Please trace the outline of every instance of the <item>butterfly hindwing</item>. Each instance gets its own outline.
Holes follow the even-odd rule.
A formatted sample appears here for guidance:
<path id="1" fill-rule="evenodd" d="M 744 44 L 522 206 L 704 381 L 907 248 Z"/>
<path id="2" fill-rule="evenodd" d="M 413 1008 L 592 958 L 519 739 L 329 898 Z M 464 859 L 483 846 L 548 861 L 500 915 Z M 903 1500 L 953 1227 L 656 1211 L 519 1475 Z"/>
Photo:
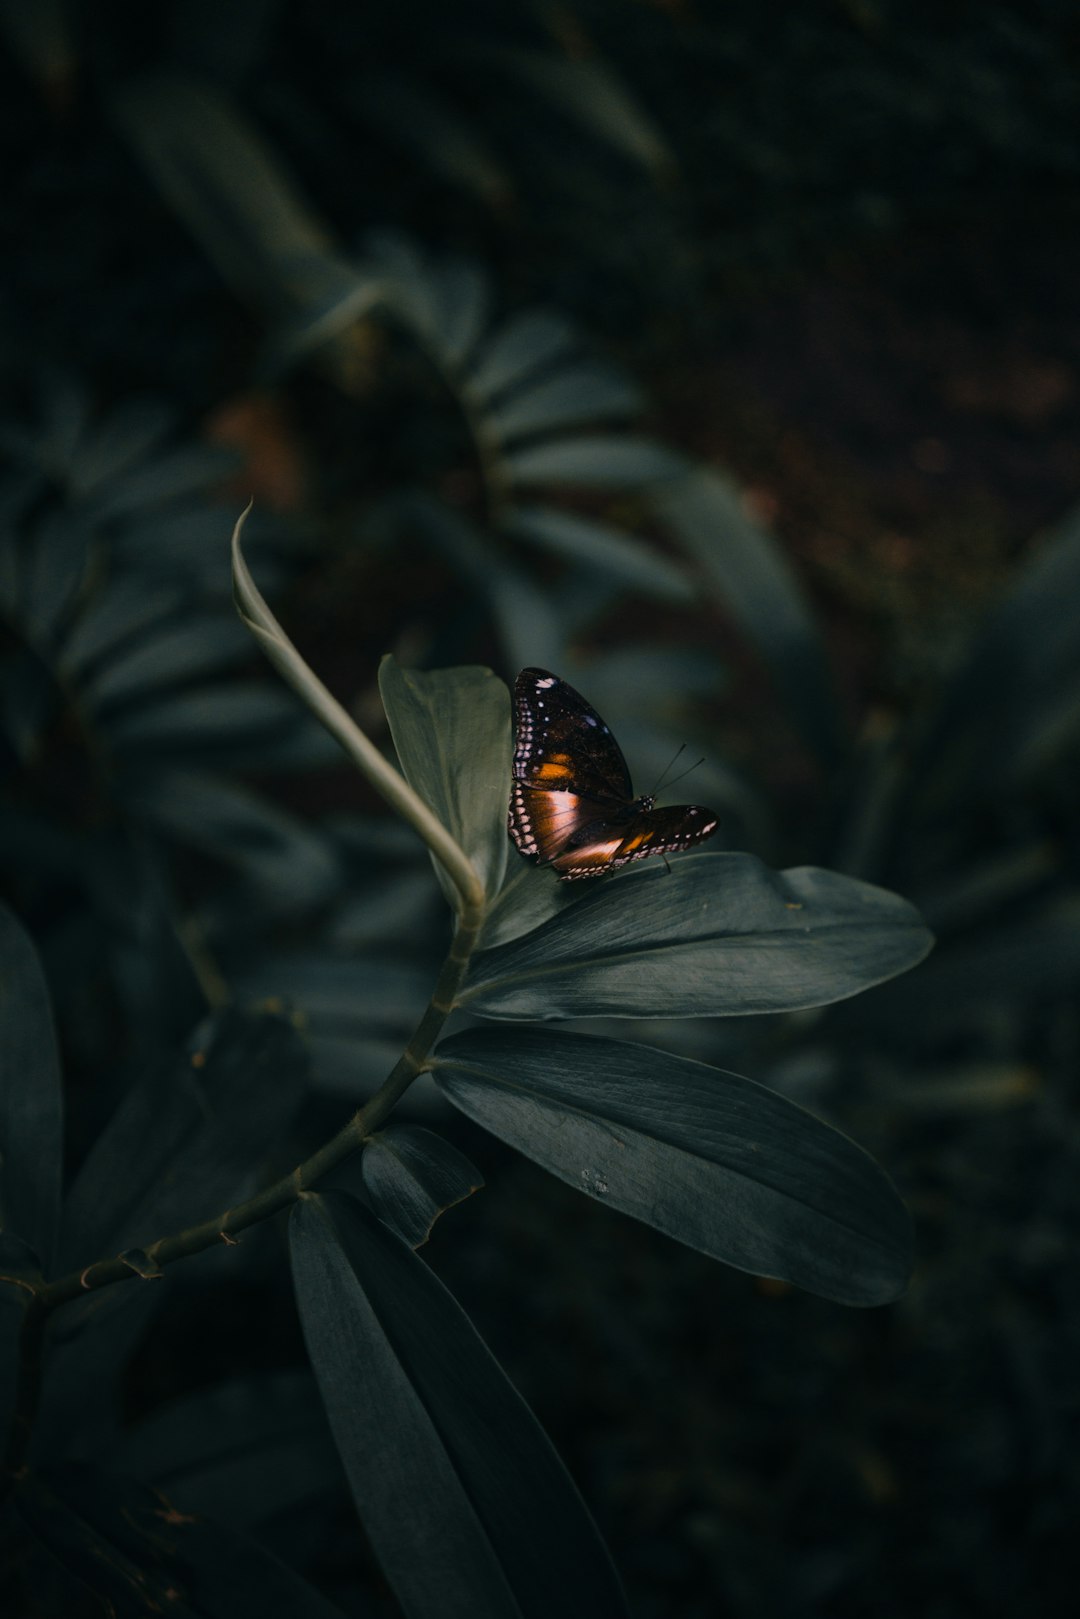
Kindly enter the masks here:
<path id="1" fill-rule="evenodd" d="M 717 820 L 714 813 L 702 806 L 683 805 L 659 809 L 641 809 L 621 825 L 603 822 L 583 827 L 551 861 L 552 867 L 563 880 L 599 875 L 650 855 L 682 851 L 710 836 L 716 830 Z"/>
<path id="2" fill-rule="evenodd" d="M 650 797 L 634 799 L 629 770 L 609 727 L 583 697 L 565 682 L 541 669 L 527 668 L 516 678 L 514 698 L 516 736 L 508 823 L 509 833 L 520 853 L 552 867 L 562 880 L 602 875 L 638 858 L 682 850 L 708 837 L 717 828 L 716 816 L 702 806 L 679 806 L 656 810 Z"/>

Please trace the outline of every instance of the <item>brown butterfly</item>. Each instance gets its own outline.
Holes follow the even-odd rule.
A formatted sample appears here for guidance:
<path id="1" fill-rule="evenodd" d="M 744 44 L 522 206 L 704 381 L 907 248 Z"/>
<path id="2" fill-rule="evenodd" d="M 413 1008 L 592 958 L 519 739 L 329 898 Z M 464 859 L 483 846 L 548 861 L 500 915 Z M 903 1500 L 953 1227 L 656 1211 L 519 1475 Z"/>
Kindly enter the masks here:
<path id="1" fill-rule="evenodd" d="M 525 668 L 516 678 L 514 696 L 516 736 L 508 824 L 509 833 L 520 854 L 553 868 L 561 880 L 601 876 L 639 858 L 686 849 L 712 835 L 719 825 L 715 814 L 702 806 L 683 805 L 656 810 L 651 794 L 635 798 L 625 759 L 607 724 L 574 688 L 541 668 Z"/>

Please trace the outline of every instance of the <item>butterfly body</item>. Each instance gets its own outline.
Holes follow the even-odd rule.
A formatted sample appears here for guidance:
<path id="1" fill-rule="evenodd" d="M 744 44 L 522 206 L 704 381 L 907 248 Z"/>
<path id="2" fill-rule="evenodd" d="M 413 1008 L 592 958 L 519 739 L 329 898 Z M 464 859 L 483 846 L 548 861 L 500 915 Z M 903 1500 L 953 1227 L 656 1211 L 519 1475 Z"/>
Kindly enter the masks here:
<path id="1" fill-rule="evenodd" d="M 619 746 L 606 723 L 573 687 L 540 668 L 523 669 L 515 681 L 514 704 L 516 735 L 508 826 L 509 833 L 520 853 L 554 869 L 562 881 L 603 875 L 633 860 L 688 848 L 715 832 L 718 818 L 702 806 L 683 805 L 657 810 L 653 795 L 633 796 L 631 778 Z"/>

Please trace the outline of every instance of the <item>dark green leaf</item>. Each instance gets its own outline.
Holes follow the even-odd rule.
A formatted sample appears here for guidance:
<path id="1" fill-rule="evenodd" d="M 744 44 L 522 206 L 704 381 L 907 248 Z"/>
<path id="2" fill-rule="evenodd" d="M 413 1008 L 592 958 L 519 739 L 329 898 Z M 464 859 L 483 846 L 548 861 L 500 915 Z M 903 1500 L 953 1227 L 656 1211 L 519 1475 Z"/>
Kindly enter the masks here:
<path id="1" fill-rule="evenodd" d="M 7 1436 L 17 1397 L 21 1352 L 21 1333 L 32 1294 L 30 1284 L 40 1281 L 40 1268 L 35 1253 L 21 1240 L 6 1230 L 0 1232 L 0 1434 Z"/>
<path id="2" fill-rule="evenodd" d="M 481 400 L 490 400 L 574 349 L 580 341 L 572 326 L 561 316 L 545 310 L 536 310 L 514 318 L 497 331 L 481 349 L 467 381 L 467 393 Z"/>
<path id="3" fill-rule="evenodd" d="M 489 279 L 474 261 L 453 257 L 440 264 L 436 274 L 436 289 L 439 307 L 439 344 L 442 352 L 453 367 L 459 368 L 468 361 L 487 323 L 490 298 Z"/>
<path id="4" fill-rule="evenodd" d="M 408 781 L 462 847 L 490 893 L 498 890 L 507 859 L 506 792 L 510 768 L 510 710 L 507 689 L 488 669 L 469 667 L 427 673 L 403 669 L 388 655 L 380 665 L 380 689 L 401 767 Z"/>
<path id="5" fill-rule="evenodd" d="M 46 1270 L 51 1263 L 60 1209 L 63 1115 L 59 1059 L 48 990 L 34 948 L 18 921 L 6 907 L 0 905 L 0 1228 L 29 1243 Z"/>
<path id="6" fill-rule="evenodd" d="M 621 436 L 578 436 L 540 445 L 504 457 L 500 465 L 504 476 L 517 485 L 552 483 L 585 488 L 632 489 L 683 477 L 687 464 L 684 457 L 654 441 Z"/>
<path id="7" fill-rule="evenodd" d="M 378 76 L 365 78 L 357 88 L 359 106 L 364 116 L 414 152 L 435 172 L 475 194 L 483 203 L 497 207 L 509 201 L 512 189 L 508 175 L 490 147 L 450 103 L 436 93 L 429 84 L 421 87 L 414 78 L 400 77 L 384 69 Z"/>
<path id="8" fill-rule="evenodd" d="M 115 1459 L 118 1469 L 161 1487 L 185 1508 L 240 1528 L 248 1528 L 340 1483 L 340 1472 L 316 1386 L 309 1372 L 288 1371 L 239 1379 L 194 1392 L 158 1409 L 120 1440 Z"/>
<path id="9" fill-rule="evenodd" d="M 562 660 L 564 614 L 557 613 L 550 597 L 510 561 L 504 551 L 491 544 L 486 536 L 456 513 L 436 501 L 417 498 L 402 506 L 410 521 L 417 525 L 487 604 L 498 630 L 506 661 L 513 668 L 532 663 L 558 667 Z"/>
<path id="10" fill-rule="evenodd" d="M 491 408 L 486 418 L 486 426 L 502 441 L 606 418 L 620 418 L 637 414 L 644 408 L 645 400 L 639 389 L 621 374 L 606 366 L 584 361 L 562 367 L 540 380 L 518 390 Z"/>
<path id="11" fill-rule="evenodd" d="M 243 294 L 256 293 L 265 303 L 279 307 L 288 294 L 288 265 L 326 252 L 327 234 L 309 212 L 270 150 L 232 102 L 210 85 L 175 73 L 128 81 L 114 105 L 118 121 L 160 188 L 228 281 Z"/>
<path id="12" fill-rule="evenodd" d="M 170 751 L 182 749 L 227 756 L 231 764 L 238 767 L 241 757 L 250 765 L 252 753 L 265 742 L 272 747 L 284 729 L 295 730 L 303 713 L 296 698 L 287 692 L 252 681 L 221 686 L 211 686 L 154 701 L 103 719 L 102 728 L 116 749 Z"/>
<path id="13" fill-rule="evenodd" d="M 689 1245 L 740 1269 L 781 1279 L 843 1304 L 884 1304 L 904 1290 L 911 1265 L 910 1221 L 889 1180 L 869 1156 L 845 1137 L 785 1098 L 747 1079 L 647 1047 L 580 1035 L 478 1029 L 451 1037 L 437 1047 L 436 1083 L 463 1112 L 583 1192 L 636 1217 Z"/>
<path id="14" fill-rule="evenodd" d="M 284 1019 L 229 1011 L 208 1022 L 195 1034 L 190 1052 L 147 1073 L 133 1085 L 86 1158 L 66 1203 L 62 1247 L 64 1266 L 82 1265 L 133 1246 L 144 1246 L 195 1219 L 206 1218 L 222 1208 L 259 1166 L 264 1154 L 277 1143 L 301 1100 L 306 1064 L 302 1043 L 295 1030 Z"/>
<path id="15" fill-rule="evenodd" d="M 365 1144 L 361 1160 L 362 1181 L 377 1215 L 415 1249 L 426 1242 L 439 1215 L 483 1187 L 483 1177 L 465 1155 L 436 1133 L 413 1125 L 393 1125 L 371 1137 Z"/>
<path id="16" fill-rule="evenodd" d="M 914 908 L 893 893 L 835 873 L 807 866 L 775 874 L 750 854 L 676 855 L 670 873 L 658 865 L 596 883 L 589 893 L 534 931 L 474 957 L 469 979 L 457 1003 L 471 1012 L 501 1019 L 535 1020 L 602 1015 L 634 1017 L 757 1014 L 819 1006 L 845 998 L 913 966 L 925 956 L 933 941 Z"/>
<path id="17" fill-rule="evenodd" d="M 504 532 L 572 561 L 581 567 L 595 570 L 627 586 L 660 595 L 670 601 L 685 601 L 693 595 L 691 583 L 681 568 L 640 539 L 617 528 L 552 507 L 515 506 L 507 513 L 501 525 Z"/>
<path id="18" fill-rule="evenodd" d="M 167 622 L 185 609 L 185 596 L 180 589 L 147 591 L 145 579 L 125 575 L 113 581 L 84 609 L 61 648 L 59 661 L 61 669 L 78 676 L 98 661 L 122 650 L 128 642 L 139 637 L 154 626 Z"/>
<path id="19" fill-rule="evenodd" d="M 525 48 L 491 46 L 478 52 L 481 60 L 490 60 L 502 74 L 518 77 L 570 119 L 659 178 L 669 175 L 675 166 L 673 156 L 661 132 L 610 67 L 596 56 L 573 58 Z"/>
<path id="20" fill-rule="evenodd" d="M 306 1340 L 364 1527 L 408 1619 L 549 1619 L 556 1613 L 568 1619 L 617 1619 L 626 1612 L 617 1580 L 585 1509 L 546 1438 L 452 1297 L 405 1243 L 355 1201 L 340 1194 L 303 1197 L 293 1210 L 290 1226 L 295 1283 Z"/>
<path id="21" fill-rule="evenodd" d="M 220 617 L 205 614 L 166 626 L 108 659 L 85 687 L 88 699 L 97 709 L 133 700 L 138 702 L 164 688 L 249 661 L 252 642 L 236 616 Z"/>
<path id="22" fill-rule="evenodd" d="M 797 579 L 775 539 L 749 517 L 735 489 L 715 473 L 704 469 L 663 487 L 655 496 L 657 507 L 719 595 L 722 602 L 764 658 L 800 734 L 826 762 L 835 759 L 839 749 L 840 727 L 830 676 L 817 627 Z"/>
<path id="23" fill-rule="evenodd" d="M 288 1614 L 291 1619 L 342 1619 L 341 1613 L 295 1572 L 252 1539 L 210 1521 L 178 1510 L 164 1494 L 123 1476 L 92 1467 L 71 1464 L 29 1477 L 20 1487 L 14 1500 L 30 1531 L 105 1603 L 103 1610 L 126 1619 L 153 1619 L 165 1613 L 184 1619 L 263 1619 L 272 1614 Z"/>
<path id="24" fill-rule="evenodd" d="M 418 967 L 377 956 L 344 958 L 315 951 L 275 954 L 261 964 L 242 970 L 237 984 L 248 999 L 262 1000 L 276 998 L 297 1006 L 305 1015 L 305 1025 L 322 1034 L 351 1025 L 357 1030 L 412 1028 L 425 1007 L 431 988 L 430 975 Z"/>
<path id="25" fill-rule="evenodd" d="M 249 880 L 285 906 L 298 903 L 316 904 L 341 888 L 341 866 L 328 840 L 293 816 L 241 786 L 200 772 L 164 769 L 119 777 L 116 793 L 128 813 L 159 832 L 239 868 Z"/>

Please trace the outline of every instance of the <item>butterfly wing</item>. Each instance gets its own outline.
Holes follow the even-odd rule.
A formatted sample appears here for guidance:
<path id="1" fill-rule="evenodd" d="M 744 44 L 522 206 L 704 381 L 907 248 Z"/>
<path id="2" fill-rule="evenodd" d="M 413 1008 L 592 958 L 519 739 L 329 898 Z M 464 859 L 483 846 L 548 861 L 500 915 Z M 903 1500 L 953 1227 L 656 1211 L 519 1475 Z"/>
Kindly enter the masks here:
<path id="1" fill-rule="evenodd" d="M 549 862 L 580 829 L 609 815 L 628 812 L 633 790 L 625 760 L 607 724 L 573 687 L 541 668 L 525 668 L 516 679 L 514 693 L 515 744 L 508 828 L 520 853 Z"/>
<path id="2" fill-rule="evenodd" d="M 629 770 L 609 727 L 583 697 L 565 682 L 541 668 L 530 667 L 518 674 L 514 692 L 515 744 L 508 828 L 519 853 L 551 866 L 562 880 L 599 876 L 639 858 L 687 849 L 716 831 L 717 817 L 704 807 L 686 805 L 654 810 L 651 799 L 634 800 Z"/>
<path id="3" fill-rule="evenodd" d="M 624 818 L 621 824 L 601 819 L 578 827 L 566 844 L 550 862 L 561 880 L 570 880 L 603 875 L 632 861 L 649 856 L 681 851 L 705 840 L 717 830 L 718 820 L 712 811 L 702 806 L 682 805 L 658 809 L 644 809 Z"/>

